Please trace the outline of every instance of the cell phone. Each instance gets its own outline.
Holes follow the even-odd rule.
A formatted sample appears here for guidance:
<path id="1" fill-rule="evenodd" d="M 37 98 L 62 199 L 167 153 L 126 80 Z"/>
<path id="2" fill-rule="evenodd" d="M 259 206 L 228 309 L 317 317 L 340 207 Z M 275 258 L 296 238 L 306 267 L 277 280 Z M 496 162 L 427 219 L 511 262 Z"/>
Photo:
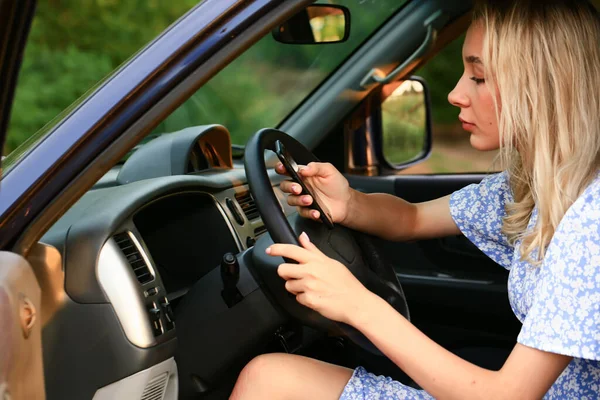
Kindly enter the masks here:
<path id="1" fill-rule="evenodd" d="M 331 230 L 334 226 L 331 214 L 317 194 L 317 192 L 305 181 L 300 177 L 298 172 L 299 168 L 298 165 L 281 141 L 277 140 L 275 143 L 275 152 L 292 179 L 294 181 L 300 185 L 302 189 L 301 195 L 309 195 L 312 197 L 313 201 L 309 208 L 319 211 L 321 221 Z"/>

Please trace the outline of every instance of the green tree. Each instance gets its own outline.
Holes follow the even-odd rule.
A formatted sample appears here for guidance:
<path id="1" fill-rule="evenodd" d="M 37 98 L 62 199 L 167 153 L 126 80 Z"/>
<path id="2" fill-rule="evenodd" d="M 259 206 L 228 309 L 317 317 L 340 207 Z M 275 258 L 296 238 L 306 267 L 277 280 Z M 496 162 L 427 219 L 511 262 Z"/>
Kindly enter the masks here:
<path id="1" fill-rule="evenodd" d="M 199 1 L 197 0 L 177 0 L 173 1 L 153 0 L 47 0 L 39 2 L 26 49 L 13 105 L 6 146 L 4 152 L 9 153 L 47 123 L 128 58 Z"/>
<path id="2" fill-rule="evenodd" d="M 32 135 L 197 3 L 199 0 L 48 0 L 39 2 L 25 54 L 12 112 L 5 153 L 8 153 Z M 309 45 L 300 46 L 275 43 L 269 34 L 217 75 L 156 129 L 155 133 L 172 132 L 189 126 L 210 123 L 219 123 L 227 126 L 232 134 L 233 142 L 242 144 L 257 129 L 280 121 L 345 58 L 405 2 L 400 0 L 365 1 L 351 0 L 322 1 L 322 2 L 346 5 L 352 13 L 351 35 L 346 43 L 317 46 Z M 447 49 L 440 54 L 419 73 L 428 80 L 431 91 L 435 122 L 442 122 L 456 119 L 456 114 L 445 110 L 439 104 L 446 104 L 446 95 L 460 75 L 462 65 L 454 49 Z M 460 47 L 460 42 L 451 46 Z"/>

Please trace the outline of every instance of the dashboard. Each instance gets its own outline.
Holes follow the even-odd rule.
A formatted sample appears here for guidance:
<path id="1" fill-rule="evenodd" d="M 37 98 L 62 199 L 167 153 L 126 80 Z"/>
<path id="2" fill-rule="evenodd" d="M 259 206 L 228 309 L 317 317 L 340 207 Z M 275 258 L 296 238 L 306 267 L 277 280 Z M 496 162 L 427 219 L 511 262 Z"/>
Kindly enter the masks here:
<path id="1" fill-rule="evenodd" d="M 165 383 L 179 380 L 180 389 L 186 386 L 176 371 L 192 374 L 209 386 L 223 370 L 239 361 L 240 357 L 285 322 L 276 308 L 260 289 L 260 285 L 244 261 L 255 243 L 266 231 L 247 184 L 244 169 L 233 164 L 230 153 L 224 152 L 224 143 L 229 145 L 229 134 L 222 126 L 209 126 L 177 134 L 146 148 L 147 144 L 81 198 L 46 234 L 41 241 L 59 250 L 62 256 L 67 300 L 52 323 L 43 329 L 44 358 L 48 399 L 69 397 L 103 399 L 102 393 L 114 393 L 112 385 L 129 385 L 131 378 L 141 371 L 152 371 L 160 366 L 170 377 Z M 241 300 L 236 304 L 228 304 L 224 299 L 220 264 L 225 254 L 232 254 L 240 263 L 239 279 L 236 286 Z M 278 187 L 283 178 L 269 170 L 273 189 L 285 213 L 291 215 L 296 211 L 286 203 L 284 195 Z M 94 374 L 82 366 L 94 364 Z"/>
<path id="2" fill-rule="evenodd" d="M 235 232 L 232 232 L 232 223 L 218 206 L 213 196 L 207 193 L 191 191 L 167 196 L 154 201 L 137 212 L 133 217 L 133 222 L 150 252 L 157 270 L 160 274 L 166 292 L 172 295 L 185 290 L 191 282 L 195 282 L 219 264 L 224 254 L 229 253 L 237 254 L 239 250 Z"/>

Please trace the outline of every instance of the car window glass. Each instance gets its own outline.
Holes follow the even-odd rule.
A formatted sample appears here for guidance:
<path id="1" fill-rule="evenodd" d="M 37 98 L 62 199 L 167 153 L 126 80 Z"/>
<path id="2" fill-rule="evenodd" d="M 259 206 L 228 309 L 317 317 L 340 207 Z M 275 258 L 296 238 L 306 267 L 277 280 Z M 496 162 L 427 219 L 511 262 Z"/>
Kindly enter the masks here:
<path id="1" fill-rule="evenodd" d="M 214 77 L 188 100 L 161 123 L 146 140 L 150 140 L 158 135 L 172 132 L 192 126 L 217 123 L 226 126 L 230 132 L 234 144 L 244 145 L 250 136 L 261 128 L 278 126 L 285 118 L 291 112 L 337 68 L 370 36 L 406 2 L 395 0 L 362 1 L 356 0 L 329 0 L 322 3 L 343 5 L 350 10 L 351 18 L 350 36 L 346 42 L 316 45 L 294 45 L 279 43 L 268 34 Z"/>
<path id="2" fill-rule="evenodd" d="M 72 103 L 97 84 L 106 76 L 200 1 L 196 0 L 151 1 L 145 0 L 129 0 L 125 1 L 103 0 L 86 1 L 78 0 L 63 0 L 59 1 L 38 1 L 18 80 L 3 154 L 9 154 L 19 146 L 29 140 L 19 151 L 11 155 L 9 159 L 18 159 L 18 154 L 25 152 L 46 130 L 41 127 L 53 125 L 52 121 L 76 105 Z"/>

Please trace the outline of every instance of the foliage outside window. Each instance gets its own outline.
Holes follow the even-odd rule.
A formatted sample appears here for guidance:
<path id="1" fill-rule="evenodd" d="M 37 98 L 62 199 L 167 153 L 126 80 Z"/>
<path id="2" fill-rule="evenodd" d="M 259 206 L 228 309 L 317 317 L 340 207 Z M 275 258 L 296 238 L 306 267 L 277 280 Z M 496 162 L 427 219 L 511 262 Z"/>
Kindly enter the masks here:
<path id="1" fill-rule="evenodd" d="M 161 134 L 174 132 L 192 126 L 216 123 L 226 126 L 231 134 L 233 143 L 242 145 L 258 130 L 265 127 L 276 127 L 315 89 L 372 34 L 406 2 L 391 0 L 364 1 L 352 0 L 321 1 L 321 3 L 342 5 L 348 8 L 352 16 L 351 21 L 350 36 L 345 42 L 316 45 L 293 45 L 280 43 L 274 40 L 271 35 L 267 35 L 215 76 L 188 100 L 161 123 L 149 138 Z"/>
<path id="2" fill-rule="evenodd" d="M 8 154 L 50 121 L 109 73 L 130 57 L 199 1 L 195 0 L 175 0 L 168 2 L 153 0 L 49 0 L 39 2 L 25 53 L 12 111 L 4 154 Z M 229 128 L 234 143 L 244 144 L 248 137 L 261 127 L 276 126 L 316 88 L 365 40 L 403 5 L 406 1 L 384 0 L 338 0 L 325 2 L 349 7 L 352 17 L 350 38 L 343 43 L 320 45 L 286 45 L 274 42 L 269 34 L 228 66 L 157 127 L 153 134 L 167 133 L 195 125 L 219 123 Z M 457 122 L 458 109 L 447 103 L 447 96 L 462 73 L 461 49 L 463 37 L 451 44 L 416 73 L 427 80 L 431 93 L 433 128 L 433 153 L 427 161 L 404 171 L 414 173 L 488 171 L 495 154 L 475 152 L 469 145 L 468 135 Z M 395 111 L 389 110 L 386 124 L 411 123 L 412 116 L 403 116 L 401 109 L 396 119 L 390 118 Z M 418 144 L 414 142 L 403 156 L 415 150 Z"/>
<path id="3" fill-rule="evenodd" d="M 422 84 L 415 80 L 405 80 L 399 84 L 393 83 L 385 86 L 383 95 L 388 97 L 382 102 L 381 111 L 382 115 L 383 149 L 386 161 L 392 165 L 398 165 L 413 160 L 424 152 L 426 132 L 426 110 L 424 88 Z M 392 94 L 385 93 L 386 89 L 390 90 Z"/>
<path id="4" fill-rule="evenodd" d="M 49 0 L 39 2 L 25 54 L 16 93 L 4 154 L 8 154 L 51 121 L 99 81 L 159 34 L 178 18 L 201 0 L 175 0 L 168 2 L 156 0 Z M 286 45 L 275 42 L 269 34 L 228 66 L 161 124 L 148 139 L 159 134 L 171 132 L 191 126 L 217 123 L 225 125 L 231 132 L 234 143 L 242 144 L 259 128 L 277 125 L 345 59 L 368 37 L 399 9 L 406 2 L 395 0 L 331 0 L 322 3 L 346 5 L 354 16 L 349 39 L 343 43 L 318 46 L 308 45 Z M 329 24 L 322 34 L 330 36 L 333 25 Z"/>
<path id="5" fill-rule="evenodd" d="M 38 2 L 35 15 L 25 51 L 12 109 L 7 138 L 3 154 L 8 154 L 48 123 L 91 88 L 200 1 L 196 0 L 177 0 L 171 1 L 149 0 L 47 0 Z"/>

